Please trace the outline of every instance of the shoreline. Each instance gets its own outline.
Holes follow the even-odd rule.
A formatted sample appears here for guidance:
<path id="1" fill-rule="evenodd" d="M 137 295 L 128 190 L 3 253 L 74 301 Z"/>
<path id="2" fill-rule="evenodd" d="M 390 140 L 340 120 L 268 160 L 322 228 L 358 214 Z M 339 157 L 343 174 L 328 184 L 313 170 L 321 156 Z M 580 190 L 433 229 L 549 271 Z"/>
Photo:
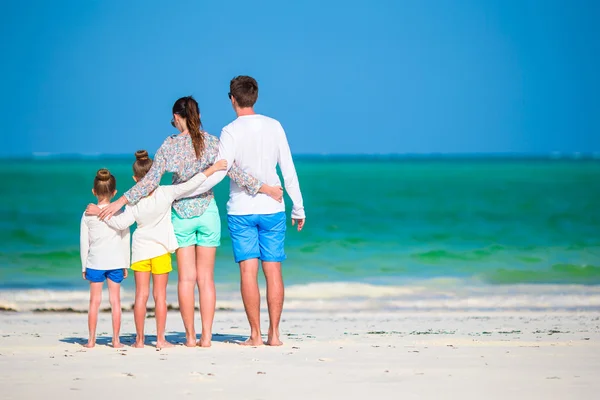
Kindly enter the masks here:
<path id="1" fill-rule="evenodd" d="M 380 285 L 352 282 L 325 282 L 286 286 L 285 311 L 292 312 L 334 313 L 347 311 L 362 312 L 458 312 L 531 311 L 550 312 L 554 310 L 575 311 L 600 311 L 600 285 L 553 285 L 549 284 L 527 285 L 493 285 L 459 284 L 451 280 L 434 280 L 425 282 L 414 282 L 402 285 Z M 50 313 L 55 312 L 86 313 L 88 308 L 89 292 L 87 288 L 78 290 L 10 289 L 0 289 L 0 313 L 27 312 Z M 230 287 L 217 287 L 217 312 L 243 311 L 243 303 L 239 291 Z M 130 288 L 121 288 L 122 311 L 128 312 L 134 305 L 134 291 Z M 167 287 L 167 302 L 169 310 L 178 310 L 176 284 Z M 104 289 L 101 309 L 106 313 L 109 309 L 107 288 Z M 266 290 L 261 286 L 261 296 L 265 300 Z M 154 305 L 151 297 L 148 302 L 149 311 Z M 266 301 L 261 305 L 266 308 Z"/>

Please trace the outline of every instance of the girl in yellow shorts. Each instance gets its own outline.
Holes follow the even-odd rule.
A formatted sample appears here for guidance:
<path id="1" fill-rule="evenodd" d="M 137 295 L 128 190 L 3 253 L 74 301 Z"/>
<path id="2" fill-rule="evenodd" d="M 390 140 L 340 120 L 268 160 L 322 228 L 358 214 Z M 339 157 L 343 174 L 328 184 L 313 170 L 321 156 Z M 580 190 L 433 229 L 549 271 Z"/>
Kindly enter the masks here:
<path id="1" fill-rule="evenodd" d="M 185 197 L 194 196 L 194 192 L 208 177 L 217 171 L 226 169 L 227 164 L 225 159 L 217 162 L 203 172 L 199 173 L 186 182 L 176 185 L 160 186 L 133 206 L 127 206 L 124 212 L 105 221 L 107 225 L 116 230 L 122 230 L 137 222 L 137 227 L 133 235 L 132 248 L 131 268 L 135 274 L 136 294 L 134 308 L 134 316 L 136 328 L 136 341 L 133 347 L 140 348 L 144 346 L 144 327 L 150 283 L 150 274 L 153 279 L 153 292 L 157 329 L 157 337 L 156 348 L 172 347 L 165 337 L 166 316 L 167 312 L 166 291 L 168 280 L 168 274 L 172 271 L 171 260 L 171 255 L 178 247 L 171 220 L 171 206 L 173 201 Z M 133 179 L 137 182 L 143 178 L 151 168 L 153 162 L 148 156 L 147 151 L 141 150 L 135 153 L 136 159 L 133 165 Z M 101 209 L 90 204 L 87 211 L 88 215 L 97 215 Z"/>

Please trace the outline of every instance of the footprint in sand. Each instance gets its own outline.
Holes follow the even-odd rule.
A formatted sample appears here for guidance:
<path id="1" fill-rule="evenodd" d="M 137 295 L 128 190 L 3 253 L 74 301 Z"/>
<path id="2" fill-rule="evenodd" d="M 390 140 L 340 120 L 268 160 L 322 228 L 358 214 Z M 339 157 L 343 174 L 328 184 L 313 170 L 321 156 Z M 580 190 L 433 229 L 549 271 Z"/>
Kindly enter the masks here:
<path id="1" fill-rule="evenodd" d="M 334 361 L 333 359 L 329 358 L 319 358 L 318 361 L 323 362 L 329 362 Z"/>

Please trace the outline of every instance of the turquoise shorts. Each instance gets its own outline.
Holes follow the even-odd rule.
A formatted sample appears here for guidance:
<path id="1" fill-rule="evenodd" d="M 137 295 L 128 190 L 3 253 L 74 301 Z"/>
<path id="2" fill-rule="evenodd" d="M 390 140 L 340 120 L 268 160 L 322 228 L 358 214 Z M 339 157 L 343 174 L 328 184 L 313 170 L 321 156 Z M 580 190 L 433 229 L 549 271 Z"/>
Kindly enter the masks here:
<path id="1" fill-rule="evenodd" d="M 221 224 L 219 212 L 217 205 L 214 199 L 210 202 L 208 207 L 202 215 L 196 217 L 186 218 L 181 218 L 173 208 L 172 211 L 172 223 L 179 247 L 197 246 L 206 247 L 219 247 L 221 235 Z"/>

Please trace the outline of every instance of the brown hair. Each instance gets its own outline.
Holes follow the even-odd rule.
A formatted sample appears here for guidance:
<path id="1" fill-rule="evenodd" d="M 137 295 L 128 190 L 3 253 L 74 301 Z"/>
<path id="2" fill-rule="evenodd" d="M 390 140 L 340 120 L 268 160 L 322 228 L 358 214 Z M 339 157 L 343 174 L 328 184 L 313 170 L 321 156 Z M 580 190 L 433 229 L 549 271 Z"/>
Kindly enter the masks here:
<path id="1" fill-rule="evenodd" d="M 94 180 L 94 189 L 96 197 L 112 197 L 116 189 L 116 180 L 114 176 L 110 173 L 108 169 L 103 168 L 103 169 L 98 170 L 96 176 Z"/>
<path id="2" fill-rule="evenodd" d="M 231 80 L 230 85 L 230 95 L 234 97 L 239 107 L 244 108 L 253 107 L 256 102 L 258 98 L 258 86 L 257 81 L 253 78 L 249 76 L 237 76 Z"/>
<path id="3" fill-rule="evenodd" d="M 133 164 L 133 168 L 134 176 L 139 180 L 143 178 L 148 172 L 152 166 L 153 160 L 148 156 L 148 152 L 145 150 L 138 150 L 135 154 L 136 160 Z"/>
<path id="4" fill-rule="evenodd" d="M 201 158 L 203 152 L 205 147 L 204 140 L 201 130 L 202 126 L 198 104 L 192 96 L 186 96 L 188 97 L 183 97 L 177 100 L 173 106 L 173 114 L 179 115 L 186 120 L 187 128 L 193 143 L 195 153 L 197 158 Z"/>

